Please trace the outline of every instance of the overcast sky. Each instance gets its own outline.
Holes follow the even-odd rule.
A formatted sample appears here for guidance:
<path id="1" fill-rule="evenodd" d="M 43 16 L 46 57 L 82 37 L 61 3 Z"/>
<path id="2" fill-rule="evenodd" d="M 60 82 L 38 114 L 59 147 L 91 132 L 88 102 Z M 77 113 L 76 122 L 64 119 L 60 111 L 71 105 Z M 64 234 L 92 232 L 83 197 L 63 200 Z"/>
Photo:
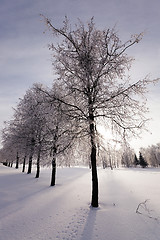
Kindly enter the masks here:
<path id="1" fill-rule="evenodd" d="M 12 107 L 15 107 L 21 97 L 25 94 L 26 90 L 36 82 L 40 82 L 50 86 L 54 77 L 52 73 L 51 59 L 50 52 L 46 45 L 52 41 L 51 37 L 48 32 L 44 33 L 46 27 L 40 16 L 41 13 L 50 18 L 56 26 L 61 26 L 66 14 L 74 25 L 79 17 L 84 23 L 93 16 L 97 27 L 101 29 L 116 26 L 120 37 L 124 40 L 128 40 L 132 34 L 144 32 L 143 40 L 129 51 L 128 54 L 134 57 L 135 61 L 131 74 L 135 81 L 149 74 L 151 78 L 155 78 L 160 77 L 160 32 L 159 28 L 160 20 L 160 0 L 67 0 L 0 0 L 0 91 L 0 127 L 3 128 L 3 122 L 9 120 L 13 113 Z M 160 142 L 160 83 L 155 87 L 151 87 L 148 102 L 150 109 L 150 116 L 153 120 L 147 125 L 151 133 L 144 133 L 141 140 L 133 140 L 134 147 L 151 145 Z"/>

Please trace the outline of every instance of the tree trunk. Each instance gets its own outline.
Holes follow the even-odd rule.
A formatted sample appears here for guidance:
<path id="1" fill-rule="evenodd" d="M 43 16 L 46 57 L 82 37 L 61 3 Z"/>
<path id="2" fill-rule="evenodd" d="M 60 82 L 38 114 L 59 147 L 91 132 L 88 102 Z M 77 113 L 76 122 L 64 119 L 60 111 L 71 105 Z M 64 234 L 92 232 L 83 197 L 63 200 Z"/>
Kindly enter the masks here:
<path id="1" fill-rule="evenodd" d="M 52 162 L 52 170 L 51 181 L 51 185 L 49 186 L 54 186 L 55 184 L 56 170 L 56 159 L 57 158 L 53 157 Z"/>
<path id="2" fill-rule="evenodd" d="M 37 170 L 35 178 L 39 178 L 40 172 L 40 152 L 41 150 L 39 148 L 37 159 Z"/>
<path id="3" fill-rule="evenodd" d="M 113 170 L 112 161 L 111 162 L 111 157 L 109 155 L 109 161 L 111 170 Z"/>
<path id="4" fill-rule="evenodd" d="M 30 151 L 29 161 L 28 170 L 27 174 L 30 174 L 32 170 L 32 160 L 34 152 L 34 148 L 35 142 L 34 138 L 32 138 L 31 143 L 31 153 Z"/>
<path id="5" fill-rule="evenodd" d="M 90 128 L 91 144 L 91 158 L 92 174 L 92 195 L 91 206 L 94 207 L 98 207 L 99 203 L 98 205 L 98 178 L 97 171 L 96 154 L 96 147 L 95 130 L 95 126 L 93 120 L 94 120 L 93 115 L 90 119 L 93 121 L 90 124 Z"/>
<path id="6" fill-rule="evenodd" d="M 54 144 L 53 147 L 53 151 L 52 166 L 52 170 L 51 181 L 51 185 L 49 186 L 53 186 L 55 185 L 56 171 L 56 162 L 57 148 L 58 133 L 58 126 L 57 124 L 55 134 L 53 140 Z"/>
<path id="7" fill-rule="evenodd" d="M 91 156 L 92 172 L 92 197 L 91 206 L 94 207 L 98 207 L 98 178 L 97 173 L 96 158 L 96 150 L 95 146 L 92 146 L 91 152 Z"/>
<path id="8" fill-rule="evenodd" d="M 16 163 L 16 167 L 14 168 L 18 169 L 19 165 L 19 158 L 18 153 L 17 151 Z"/>
<path id="9" fill-rule="evenodd" d="M 28 170 L 27 174 L 30 174 L 32 170 L 32 155 L 30 155 L 29 159 Z"/>
<path id="10" fill-rule="evenodd" d="M 23 165 L 22 172 L 25 172 L 25 166 L 26 160 L 26 156 L 25 154 L 23 161 Z"/>

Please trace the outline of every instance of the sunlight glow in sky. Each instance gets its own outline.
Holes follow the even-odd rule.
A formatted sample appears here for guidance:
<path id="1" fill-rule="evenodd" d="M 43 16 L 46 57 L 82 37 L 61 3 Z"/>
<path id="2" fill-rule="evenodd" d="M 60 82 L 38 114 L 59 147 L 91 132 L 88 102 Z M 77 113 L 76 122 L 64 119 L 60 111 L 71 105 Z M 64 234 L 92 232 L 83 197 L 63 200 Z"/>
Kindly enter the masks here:
<path id="1" fill-rule="evenodd" d="M 134 47 L 128 51 L 129 55 L 133 56 L 136 60 L 131 71 L 132 77 L 135 81 L 146 76 L 148 73 L 153 78 L 160 77 L 160 33 L 159 29 L 160 15 L 160 0 L 155 0 L 151 1 L 147 0 L 111 0 L 63 0 L 59 1 L 55 0 L 0 0 L 0 6 L 0 72 L 0 128 L 3 128 L 3 122 L 9 120 L 13 113 L 12 107 L 15 107 L 18 99 L 22 97 L 26 91 L 33 83 L 38 82 L 43 83 L 50 86 L 54 77 L 52 73 L 51 56 L 47 46 L 52 40 L 51 35 L 47 32 L 43 34 L 46 29 L 46 27 L 40 16 L 41 13 L 48 17 L 54 22 L 56 26 L 61 26 L 66 14 L 74 25 L 79 17 L 84 22 L 88 20 L 93 16 L 97 27 L 101 29 L 115 26 L 118 31 L 119 35 L 122 40 L 128 40 L 132 34 L 144 32 L 144 36 L 142 41 Z M 146 133 L 143 135 L 141 140 L 133 140 L 133 145 L 137 147 L 150 145 L 160 142 L 160 138 L 157 131 L 160 130 L 160 82 L 156 87 L 152 87 L 149 96 L 148 104 L 150 108 L 150 115 L 153 120 L 149 123 L 148 127 L 152 134 Z"/>

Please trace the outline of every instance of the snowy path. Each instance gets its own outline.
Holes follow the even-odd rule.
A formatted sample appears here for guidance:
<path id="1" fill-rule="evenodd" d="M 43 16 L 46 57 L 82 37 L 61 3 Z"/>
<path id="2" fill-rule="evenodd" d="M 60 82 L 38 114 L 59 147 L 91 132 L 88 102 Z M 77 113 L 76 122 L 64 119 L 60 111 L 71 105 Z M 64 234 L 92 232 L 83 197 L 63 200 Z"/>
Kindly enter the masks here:
<path id="1" fill-rule="evenodd" d="M 50 177 L 50 171 L 46 170 L 42 171 L 40 179 L 35 179 L 33 175 L 22 174 L 19 170 L 11 169 L 6 167 L 0 166 L 0 240 L 50 240 L 48 239 L 57 240 L 160 240 L 160 208 L 159 204 L 160 188 L 160 172 L 156 170 L 125 170 L 121 169 L 112 171 L 99 169 L 99 197 L 100 207 L 96 209 L 89 208 L 91 195 L 91 174 L 89 169 L 81 168 L 70 168 L 58 169 L 57 178 L 57 185 L 54 187 L 49 187 Z M 137 214 L 136 209 L 139 203 L 144 201 L 150 199 L 147 203 L 147 207 L 152 211 L 149 213 L 141 208 L 142 214 Z"/>

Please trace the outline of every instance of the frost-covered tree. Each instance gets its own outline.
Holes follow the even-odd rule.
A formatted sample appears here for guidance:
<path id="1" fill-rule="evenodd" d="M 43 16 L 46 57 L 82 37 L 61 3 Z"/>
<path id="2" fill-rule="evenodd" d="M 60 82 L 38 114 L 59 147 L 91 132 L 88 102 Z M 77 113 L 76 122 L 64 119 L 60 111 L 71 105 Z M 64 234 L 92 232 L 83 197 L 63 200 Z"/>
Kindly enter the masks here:
<path id="1" fill-rule="evenodd" d="M 8 159 L 7 160 L 12 167 L 13 162 L 17 163 L 16 164 L 16 168 L 20 167 L 19 166 L 20 160 L 23 154 L 23 149 L 24 151 L 23 144 L 24 144 L 22 134 L 23 133 L 21 128 L 19 126 L 18 119 L 16 118 L 13 119 L 7 122 L 5 122 L 5 126 L 3 130 L 2 131 L 2 144 L 3 148 L 2 148 L 4 156 Z"/>
<path id="2" fill-rule="evenodd" d="M 150 165 L 154 167 L 158 167 L 159 165 L 157 150 L 157 147 L 154 145 L 152 145 L 145 149 L 145 157 Z"/>
<path id="3" fill-rule="evenodd" d="M 42 107 L 39 103 L 42 102 L 42 97 L 43 99 L 42 93 L 37 93 L 34 86 L 28 90 L 25 94 L 23 98 L 19 100 L 19 102 L 14 110 L 13 120 L 9 122 L 8 126 L 2 131 L 5 133 L 3 138 L 6 140 L 3 142 L 8 144 L 12 141 L 12 145 L 11 149 L 17 145 L 16 149 L 17 161 L 19 158 L 19 154 L 23 155 L 23 171 L 25 170 L 25 166 L 27 155 L 29 158 L 28 170 L 27 174 L 31 173 L 32 165 L 33 154 L 37 155 L 37 172 L 36 177 L 39 177 L 40 165 L 39 165 L 42 146 L 43 141 L 45 132 L 44 133 L 45 125 L 45 120 L 43 116 L 44 109 Z"/>
<path id="4" fill-rule="evenodd" d="M 159 167 L 160 163 L 160 151 L 159 144 L 155 144 L 157 145 L 153 145 L 146 147 L 148 148 L 143 148 L 139 150 L 142 152 L 142 153 L 144 157 L 149 164 L 151 166 L 155 167 Z"/>
<path id="5" fill-rule="evenodd" d="M 128 148 L 127 146 L 124 150 L 123 148 L 122 158 L 122 162 L 121 160 L 122 165 L 123 165 L 127 167 L 131 167 L 133 163 L 134 159 L 134 150 L 132 149 L 128 146 Z"/>
<path id="6" fill-rule="evenodd" d="M 19 121 L 19 128 L 20 126 L 23 130 L 23 134 L 22 136 L 26 141 L 25 147 L 26 146 L 28 146 L 28 156 L 29 158 L 28 169 L 27 173 L 30 174 L 32 170 L 32 163 L 33 155 L 35 151 L 35 147 L 37 143 L 38 146 L 38 138 L 41 131 L 41 120 L 39 117 L 40 113 L 37 109 L 38 104 L 36 95 L 33 88 L 31 88 L 27 90 L 24 96 L 19 102 L 16 109 L 15 108 L 15 112 Z"/>
<path id="7" fill-rule="evenodd" d="M 75 134 L 77 130 L 78 129 L 74 121 L 74 119 L 69 119 L 69 118 L 66 113 L 64 115 L 64 111 L 66 112 L 68 107 L 66 105 L 65 110 L 62 108 L 63 103 L 57 100 L 57 95 L 59 99 L 62 94 L 56 85 L 55 86 L 54 84 L 52 89 L 44 89 L 39 86 L 36 87 L 36 89 L 39 93 L 43 93 L 45 97 L 41 103 L 41 106 L 44 106 L 44 110 L 41 115 L 45 118 L 45 133 L 44 142 L 49 153 L 52 159 L 52 169 L 51 182 L 51 186 L 55 186 L 56 169 L 57 161 L 57 157 L 61 157 L 62 160 L 62 155 L 67 151 L 69 152 L 68 148 L 71 148 L 73 144 L 73 140 L 75 140 L 77 133 L 75 136 Z M 76 130 L 75 131 L 75 126 L 76 126 Z"/>
<path id="8" fill-rule="evenodd" d="M 107 122 L 107 126 L 115 130 L 120 134 L 129 132 L 135 135 L 135 129 L 140 129 L 146 120 L 144 113 L 146 112 L 145 101 L 139 101 L 139 96 L 143 96 L 146 92 L 147 86 L 151 81 L 147 78 L 133 82 L 127 74 L 132 62 L 132 58 L 128 57 L 126 53 L 127 49 L 139 42 L 142 38 L 142 34 L 132 35 L 130 39 L 125 42 L 121 41 L 115 29 L 100 30 L 96 29 L 93 19 L 92 18 L 86 27 L 80 20 L 73 30 L 67 18 L 65 20 L 62 28 L 57 28 L 49 19 L 45 18 L 46 23 L 53 35 L 59 37 L 59 43 L 53 42 L 49 47 L 53 52 L 53 66 L 58 77 L 57 82 L 66 94 L 61 98 L 56 98 L 61 102 L 68 107 L 66 114 L 72 118 L 77 119 L 77 124 L 85 126 L 84 129 L 88 134 L 90 141 L 92 173 L 92 196 L 91 205 L 98 208 L 98 190 L 97 159 L 96 160 L 97 151 L 96 124 L 103 121 Z"/>

